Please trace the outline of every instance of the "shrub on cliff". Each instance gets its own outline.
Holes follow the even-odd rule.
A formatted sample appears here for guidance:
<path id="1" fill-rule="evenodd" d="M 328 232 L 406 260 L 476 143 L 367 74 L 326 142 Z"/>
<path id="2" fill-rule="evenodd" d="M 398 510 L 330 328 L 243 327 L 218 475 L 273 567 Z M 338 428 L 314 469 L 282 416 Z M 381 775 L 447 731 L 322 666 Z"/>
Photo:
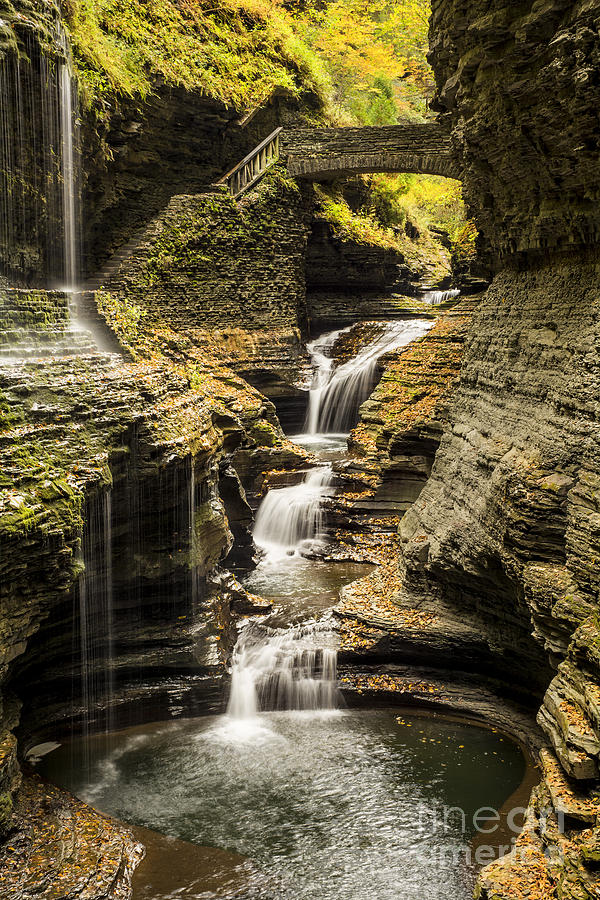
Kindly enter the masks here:
<path id="1" fill-rule="evenodd" d="M 161 81 L 199 91 L 241 109 L 261 103 L 275 88 L 284 88 L 294 93 L 308 90 L 323 96 L 327 89 L 327 80 L 318 58 L 298 36 L 293 27 L 293 17 L 275 0 L 220 0 L 216 4 L 207 0 L 68 0 L 64 7 L 80 81 L 90 102 L 99 97 L 112 95 L 145 96 Z"/>

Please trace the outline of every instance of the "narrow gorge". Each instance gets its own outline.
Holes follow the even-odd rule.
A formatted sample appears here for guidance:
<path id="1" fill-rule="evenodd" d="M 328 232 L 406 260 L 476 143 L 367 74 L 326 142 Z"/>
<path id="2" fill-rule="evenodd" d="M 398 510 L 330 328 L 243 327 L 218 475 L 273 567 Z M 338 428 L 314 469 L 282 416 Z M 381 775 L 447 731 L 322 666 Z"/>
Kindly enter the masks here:
<path id="1" fill-rule="evenodd" d="M 0 0 L 0 897 L 9 900 L 323 900 L 589 900 L 600 897 L 600 478 L 599 381 L 600 3 L 596 0 L 434 0 L 291 2 L 276 0 L 122 0 Z"/>

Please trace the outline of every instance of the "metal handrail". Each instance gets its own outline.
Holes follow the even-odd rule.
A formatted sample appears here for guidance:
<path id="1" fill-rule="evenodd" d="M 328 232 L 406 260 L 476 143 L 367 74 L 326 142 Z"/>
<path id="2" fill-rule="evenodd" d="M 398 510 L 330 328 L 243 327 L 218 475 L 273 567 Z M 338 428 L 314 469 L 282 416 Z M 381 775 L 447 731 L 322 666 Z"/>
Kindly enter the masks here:
<path id="1" fill-rule="evenodd" d="M 225 174 L 217 183 L 217 185 L 227 185 L 233 198 L 236 199 L 256 183 L 279 158 L 279 137 L 284 127 L 279 126 L 239 163 Z"/>

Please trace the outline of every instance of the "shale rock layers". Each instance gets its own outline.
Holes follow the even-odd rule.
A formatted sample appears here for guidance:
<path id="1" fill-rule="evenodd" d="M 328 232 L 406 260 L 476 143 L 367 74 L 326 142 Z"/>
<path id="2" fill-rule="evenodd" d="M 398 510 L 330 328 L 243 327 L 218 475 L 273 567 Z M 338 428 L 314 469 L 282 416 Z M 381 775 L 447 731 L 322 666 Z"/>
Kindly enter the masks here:
<path id="1" fill-rule="evenodd" d="M 462 615 L 476 620 L 508 682 L 524 680 L 541 702 L 538 720 L 548 737 L 542 784 L 532 799 L 528 824 L 513 855 L 483 872 L 480 897 L 597 897 L 596 796 L 600 744 L 598 627 L 600 436 L 598 417 L 600 255 L 597 248 L 600 220 L 596 199 L 600 188 L 598 115 L 600 95 L 598 36 L 599 2 L 456 2 L 434 2 L 432 25 L 432 58 L 437 80 L 437 107 L 451 131 L 452 148 L 463 171 L 466 196 L 496 266 L 496 277 L 480 305 L 466 347 L 461 380 L 429 481 L 401 524 L 401 561 L 410 594 L 450 600 Z"/>

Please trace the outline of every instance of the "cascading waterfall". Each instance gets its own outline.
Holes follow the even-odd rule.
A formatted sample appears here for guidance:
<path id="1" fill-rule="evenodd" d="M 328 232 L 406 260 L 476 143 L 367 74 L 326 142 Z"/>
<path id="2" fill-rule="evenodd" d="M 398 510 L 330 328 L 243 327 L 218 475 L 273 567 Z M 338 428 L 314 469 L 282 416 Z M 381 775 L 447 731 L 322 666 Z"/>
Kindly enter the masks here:
<path id="1" fill-rule="evenodd" d="M 460 290 L 456 289 L 450 289 L 452 290 L 440 291 L 430 291 L 424 294 L 422 298 L 423 302 L 428 303 L 433 306 L 437 306 L 454 299 L 460 295 Z"/>
<path id="2" fill-rule="evenodd" d="M 310 435 L 347 433 L 357 421 L 359 407 L 368 398 L 375 384 L 378 361 L 384 354 L 400 348 L 426 333 L 432 326 L 431 322 L 424 320 L 410 320 L 385 323 L 381 334 L 365 346 L 352 358 L 336 368 L 331 353 L 339 337 L 352 329 L 345 329 L 324 335 L 307 346 L 314 368 L 313 382 L 309 394 L 309 403 L 306 424 L 306 433 Z"/>
<path id="3" fill-rule="evenodd" d="M 319 433 L 319 417 L 322 395 L 332 378 L 335 361 L 331 354 L 336 343 L 341 336 L 350 332 L 354 326 L 349 327 L 325 334 L 306 346 L 310 356 L 313 369 L 313 377 L 310 390 L 306 426 L 306 433 L 313 435 Z"/>
<path id="4" fill-rule="evenodd" d="M 333 474 L 331 466 L 322 466 L 309 471 L 300 484 L 284 488 L 271 489 L 264 498 L 257 512 L 253 534 L 256 545 L 266 554 L 267 559 L 276 560 L 295 553 L 308 543 L 319 538 L 323 531 L 323 511 L 322 502 L 332 484 Z"/>
<path id="5" fill-rule="evenodd" d="M 232 719 L 252 719 L 258 712 L 278 710 L 300 710 L 311 711 L 335 709 L 338 705 L 337 670 L 337 652 L 335 635 L 328 623 L 309 623 L 282 631 L 275 631 L 256 625 L 246 626 L 240 636 L 233 653 L 231 690 L 227 713 Z"/>

